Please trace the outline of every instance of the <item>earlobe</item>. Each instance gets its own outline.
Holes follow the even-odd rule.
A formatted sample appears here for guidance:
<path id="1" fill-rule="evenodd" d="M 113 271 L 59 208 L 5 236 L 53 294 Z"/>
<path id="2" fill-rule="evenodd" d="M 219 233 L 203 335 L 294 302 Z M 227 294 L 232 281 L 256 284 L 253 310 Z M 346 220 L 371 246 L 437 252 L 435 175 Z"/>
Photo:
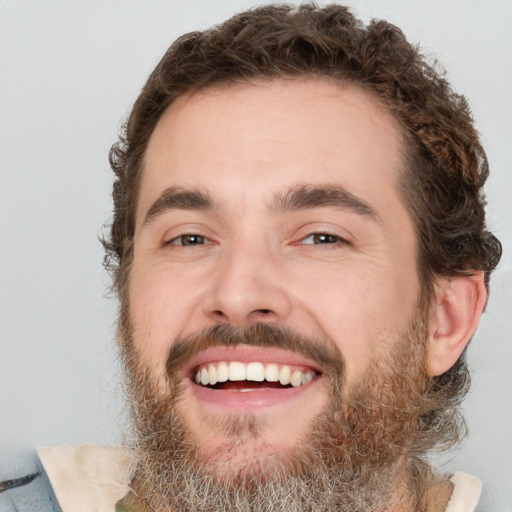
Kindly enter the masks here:
<path id="1" fill-rule="evenodd" d="M 436 278 L 435 289 L 435 299 L 431 316 L 427 368 L 428 373 L 433 376 L 441 375 L 454 365 L 469 342 L 477 327 L 487 300 L 487 292 L 482 271 L 470 276 L 444 277 Z"/>

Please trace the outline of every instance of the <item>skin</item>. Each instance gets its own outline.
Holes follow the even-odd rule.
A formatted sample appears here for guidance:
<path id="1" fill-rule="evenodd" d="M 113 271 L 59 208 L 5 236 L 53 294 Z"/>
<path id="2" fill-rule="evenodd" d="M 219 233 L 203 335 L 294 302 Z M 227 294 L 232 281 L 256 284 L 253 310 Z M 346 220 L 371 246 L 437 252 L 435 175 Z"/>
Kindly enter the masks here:
<path id="1" fill-rule="evenodd" d="M 375 355 L 389 353 L 394 335 L 405 330 L 416 306 L 420 290 L 416 264 L 416 240 L 413 223 L 399 194 L 399 180 L 403 167 L 401 128 L 379 102 L 363 90 L 318 79 L 305 80 L 262 82 L 203 91 L 177 99 L 162 116 L 151 137 L 146 154 L 136 218 L 134 257 L 130 277 L 129 300 L 135 345 L 157 386 L 165 392 L 164 366 L 170 346 L 177 335 L 186 336 L 220 323 L 243 326 L 258 322 L 273 322 L 337 346 L 346 361 L 346 390 L 357 385 Z M 276 453 L 294 448 L 329 398 L 321 377 L 294 398 L 274 407 L 256 407 L 250 412 L 264 422 L 259 438 L 248 440 L 239 452 L 240 460 L 256 453 Z M 181 401 L 185 423 L 206 456 L 211 456 L 227 437 L 215 420 L 222 417 L 223 407 L 204 402 L 187 385 Z M 370 214 L 333 204 L 293 210 L 276 208 L 276 198 L 305 185 L 317 187 L 338 186 L 369 207 Z M 171 188 L 206 192 L 214 202 L 210 209 L 184 208 L 161 209 L 147 219 L 156 202 Z M 200 244 L 186 246 L 191 239 L 182 235 L 200 235 Z M 248 412 L 234 410 L 233 414 L 241 416 Z"/>

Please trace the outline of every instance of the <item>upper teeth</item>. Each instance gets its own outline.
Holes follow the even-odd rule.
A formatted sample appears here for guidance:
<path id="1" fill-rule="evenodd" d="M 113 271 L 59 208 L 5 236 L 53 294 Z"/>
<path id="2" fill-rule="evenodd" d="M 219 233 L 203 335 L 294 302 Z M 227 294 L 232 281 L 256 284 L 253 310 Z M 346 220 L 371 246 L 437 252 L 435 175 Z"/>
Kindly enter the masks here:
<path id="1" fill-rule="evenodd" d="M 197 369 L 195 376 L 195 382 L 204 386 L 211 385 L 228 381 L 252 381 L 261 382 L 265 380 L 271 382 L 278 382 L 282 385 L 300 386 L 310 382 L 314 376 L 313 370 L 301 369 L 287 365 L 280 365 L 273 363 L 268 363 L 254 362 L 246 363 L 235 361 L 223 362 L 211 363 Z"/>

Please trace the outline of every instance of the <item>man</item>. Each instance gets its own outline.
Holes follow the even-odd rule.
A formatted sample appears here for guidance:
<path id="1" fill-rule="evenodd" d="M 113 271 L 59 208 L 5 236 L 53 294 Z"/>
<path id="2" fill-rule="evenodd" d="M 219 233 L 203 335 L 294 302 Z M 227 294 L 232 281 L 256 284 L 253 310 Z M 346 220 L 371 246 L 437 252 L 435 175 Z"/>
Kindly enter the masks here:
<path id="1" fill-rule="evenodd" d="M 437 475 L 425 458 L 431 449 L 450 447 L 462 437 L 457 407 L 469 387 L 464 353 L 486 304 L 489 275 L 499 261 L 500 243 L 486 230 L 482 190 L 489 168 L 466 104 L 392 25 L 380 21 L 363 26 L 344 7 L 266 7 L 243 13 L 214 29 L 182 37 L 169 49 L 139 96 L 120 142 L 112 148 L 111 162 L 114 172 L 114 222 L 105 245 L 121 307 L 117 338 L 126 368 L 135 439 L 133 450 L 42 450 L 42 460 L 63 510 L 91 509 L 99 502 L 98 510 L 210 510 L 471 511 L 476 507 L 480 484 L 467 474 Z"/>

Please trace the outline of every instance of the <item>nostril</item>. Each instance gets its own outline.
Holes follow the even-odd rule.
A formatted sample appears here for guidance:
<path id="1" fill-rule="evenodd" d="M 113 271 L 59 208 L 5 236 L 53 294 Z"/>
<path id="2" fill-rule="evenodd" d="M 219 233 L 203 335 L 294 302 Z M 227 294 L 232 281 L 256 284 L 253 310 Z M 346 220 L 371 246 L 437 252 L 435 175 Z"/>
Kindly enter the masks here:
<path id="1" fill-rule="evenodd" d="M 257 309 L 259 310 L 255 310 L 254 313 L 259 313 L 265 315 L 267 315 L 273 312 L 269 309 Z"/>
<path id="2" fill-rule="evenodd" d="M 219 310 L 215 310 L 213 313 L 216 317 L 224 320 L 228 320 L 228 318 L 226 314 L 223 311 Z"/>

